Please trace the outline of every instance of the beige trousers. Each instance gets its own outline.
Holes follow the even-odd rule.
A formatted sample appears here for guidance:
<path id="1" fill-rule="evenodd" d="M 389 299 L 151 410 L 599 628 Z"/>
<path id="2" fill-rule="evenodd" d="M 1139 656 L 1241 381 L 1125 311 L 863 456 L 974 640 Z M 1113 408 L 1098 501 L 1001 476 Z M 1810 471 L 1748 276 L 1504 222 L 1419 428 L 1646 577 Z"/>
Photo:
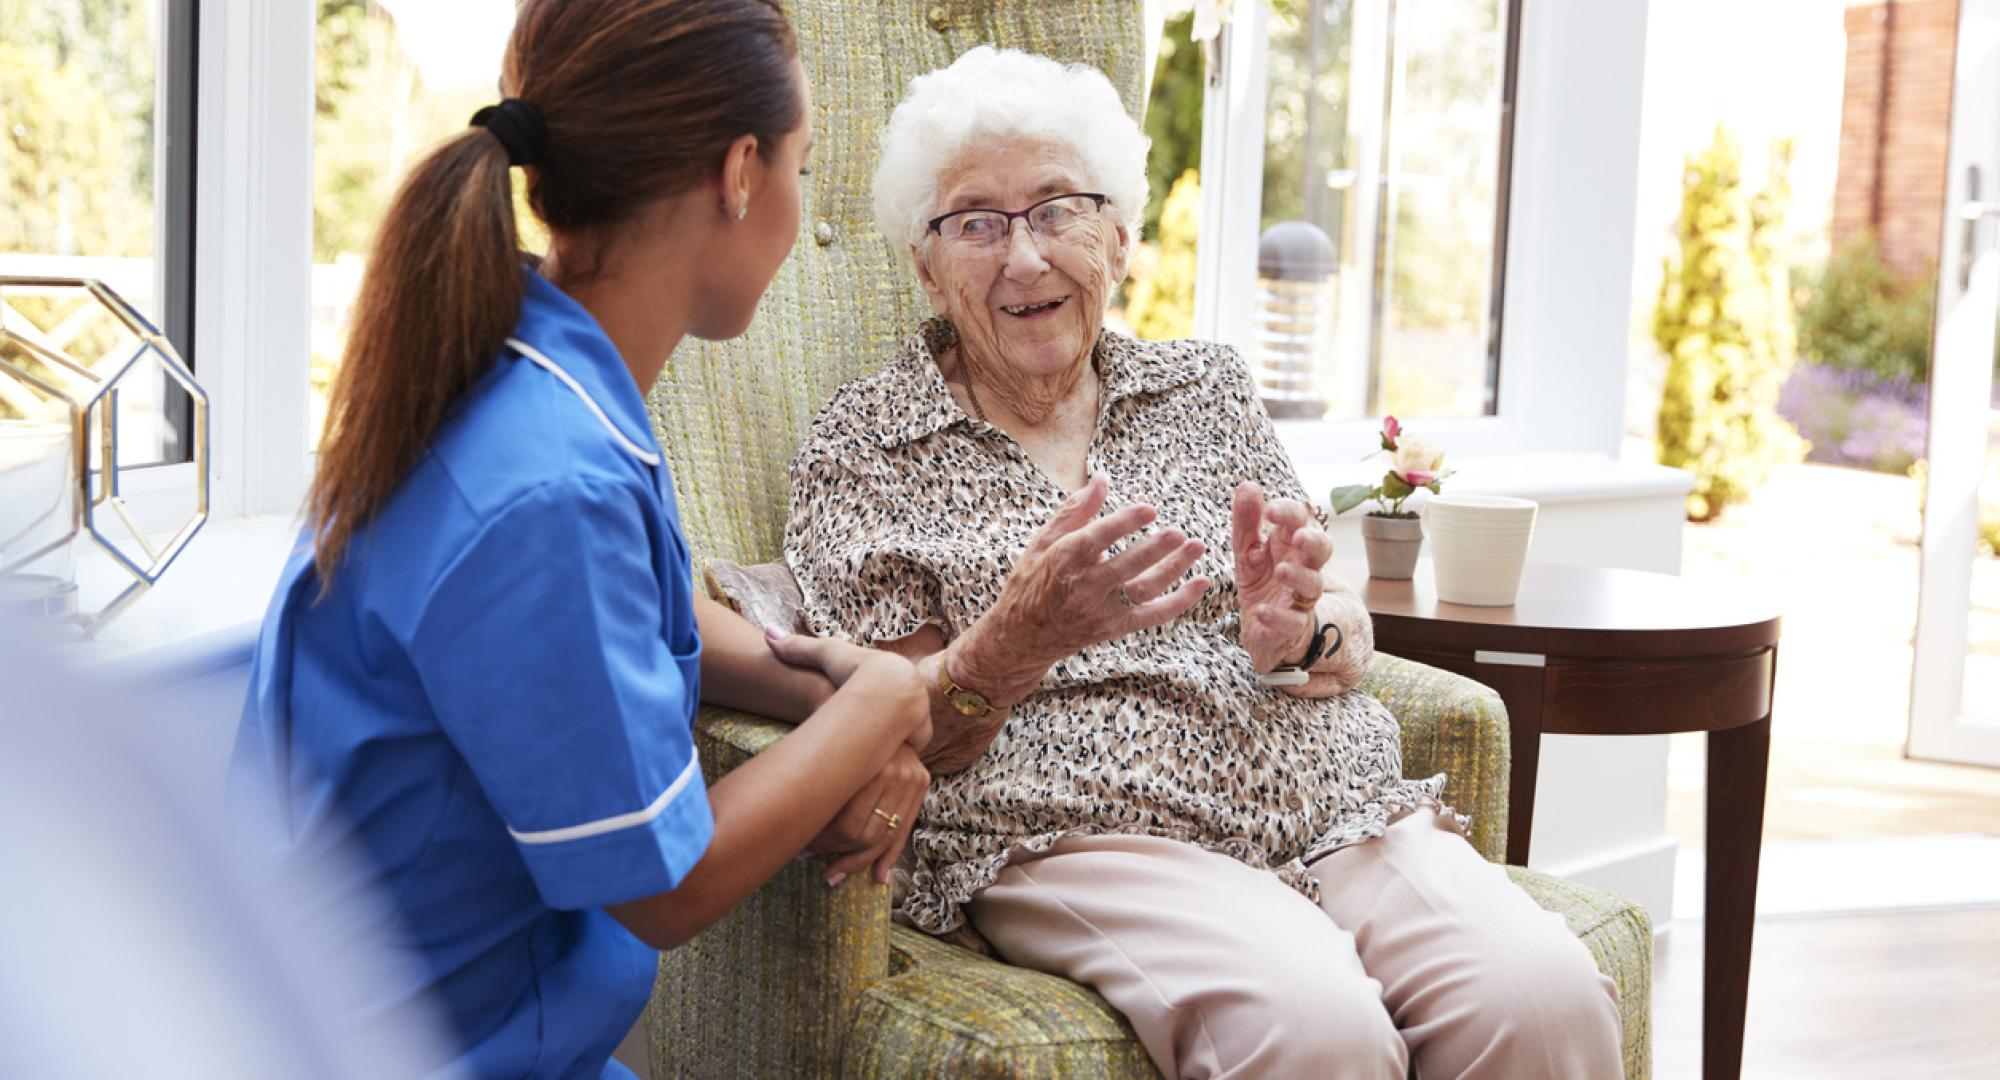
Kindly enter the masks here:
<path id="1" fill-rule="evenodd" d="M 1126 835 L 1065 838 L 1046 853 L 1020 855 L 967 909 L 976 928 L 1011 962 L 1091 985 L 1128 1019 L 1166 1078 L 1406 1078 L 1467 1078 L 1614 1080 L 1622 1075 L 1617 992 L 1558 915 L 1544 911 L 1430 810 L 1403 815 L 1383 837 L 1337 851 L 1312 865 L 1324 895 L 1318 907 L 1268 873 L 1176 840 Z"/>

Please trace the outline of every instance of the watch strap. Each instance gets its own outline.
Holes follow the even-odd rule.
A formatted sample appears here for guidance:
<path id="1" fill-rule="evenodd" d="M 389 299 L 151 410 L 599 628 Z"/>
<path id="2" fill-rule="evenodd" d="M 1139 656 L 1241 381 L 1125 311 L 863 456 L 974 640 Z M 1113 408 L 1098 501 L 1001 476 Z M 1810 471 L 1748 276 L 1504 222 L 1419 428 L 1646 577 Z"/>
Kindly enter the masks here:
<path id="1" fill-rule="evenodd" d="M 948 655 L 940 652 L 938 667 L 940 690 L 955 710 L 966 716 L 981 719 L 991 716 L 997 709 L 985 695 L 956 683 L 949 673 Z"/>

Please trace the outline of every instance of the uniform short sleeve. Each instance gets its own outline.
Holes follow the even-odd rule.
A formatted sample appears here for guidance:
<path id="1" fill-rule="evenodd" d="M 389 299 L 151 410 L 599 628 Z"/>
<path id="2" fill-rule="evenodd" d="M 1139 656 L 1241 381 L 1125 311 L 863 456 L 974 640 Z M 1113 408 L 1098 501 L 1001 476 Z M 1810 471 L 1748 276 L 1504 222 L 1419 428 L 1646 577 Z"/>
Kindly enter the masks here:
<path id="1" fill-rule="evenodd" d="M 913 549 L 907 495 L 877 489 L 870 479 L 845 467 L 823 447 L 809 442 L 792 466 L 790 514 L 785 534 L 785 554 L 804 597 L 808 618 L 816 635 L 841 637 L 866 645 L 907 637 L 927 624 L 943 624 L 941 592 L 937 579 Z"/>
<path id="2" fill-rule="evenodd" d="M 701 857 L 712 833 L 712 821 L 692 741 L 691 719 L 697 696 L 699 650 L 687 588 L 675 588 L 663 576 L 681 571 L 661 533 L 671 527 L 646 489 L 569 479 L 530 491 L 496 514 L 433 585 L 409 644 L 414 663 L 441 725 L 503 820 L 547 905 L 567 910 L 603 906 L 672 890 Z"/>

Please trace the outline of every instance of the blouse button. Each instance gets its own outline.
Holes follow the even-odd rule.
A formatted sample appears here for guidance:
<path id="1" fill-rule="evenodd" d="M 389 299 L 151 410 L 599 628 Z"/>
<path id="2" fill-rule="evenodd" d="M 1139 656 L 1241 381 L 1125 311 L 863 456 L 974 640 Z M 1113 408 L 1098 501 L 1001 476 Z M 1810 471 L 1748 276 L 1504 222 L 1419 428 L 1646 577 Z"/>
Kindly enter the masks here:
<path id="1" fill-rule="evenodd" d="M 949 14 L 944 4 L 932 4 L 927 10 L 926 17 L 928 24 L 935 32 L 943 33 L 949 26 Z"/>
<path id="2" fill-rule="evenodd" d="M 836 231 L 830 222 L 822 220 L 815 224 L 813 231 L 814 239 L 818 246 L 825 247 L 830 246 L 836 241 Z"/>

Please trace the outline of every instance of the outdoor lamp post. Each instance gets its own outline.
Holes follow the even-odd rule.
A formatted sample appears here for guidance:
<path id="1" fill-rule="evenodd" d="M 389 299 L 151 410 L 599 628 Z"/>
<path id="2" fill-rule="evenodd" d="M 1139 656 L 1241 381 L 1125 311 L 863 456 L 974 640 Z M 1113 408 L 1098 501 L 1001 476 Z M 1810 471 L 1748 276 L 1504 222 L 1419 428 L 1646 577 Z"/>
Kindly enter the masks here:
<path id="1" fill-rule="evenodd" d="M 1330 351 L 1335 307 L 1333 286 L 1337 269 L 1336 249 L 1325 231 L 1306 221 L 1286 221 L 1273 226 L 1260 237 L 1257 288 L 1253 316 L 1252 373 L 1268 412 L 1275 419 L 1321 418 L 1327 409 L 1315 385 L 1315 366 Z"/>

